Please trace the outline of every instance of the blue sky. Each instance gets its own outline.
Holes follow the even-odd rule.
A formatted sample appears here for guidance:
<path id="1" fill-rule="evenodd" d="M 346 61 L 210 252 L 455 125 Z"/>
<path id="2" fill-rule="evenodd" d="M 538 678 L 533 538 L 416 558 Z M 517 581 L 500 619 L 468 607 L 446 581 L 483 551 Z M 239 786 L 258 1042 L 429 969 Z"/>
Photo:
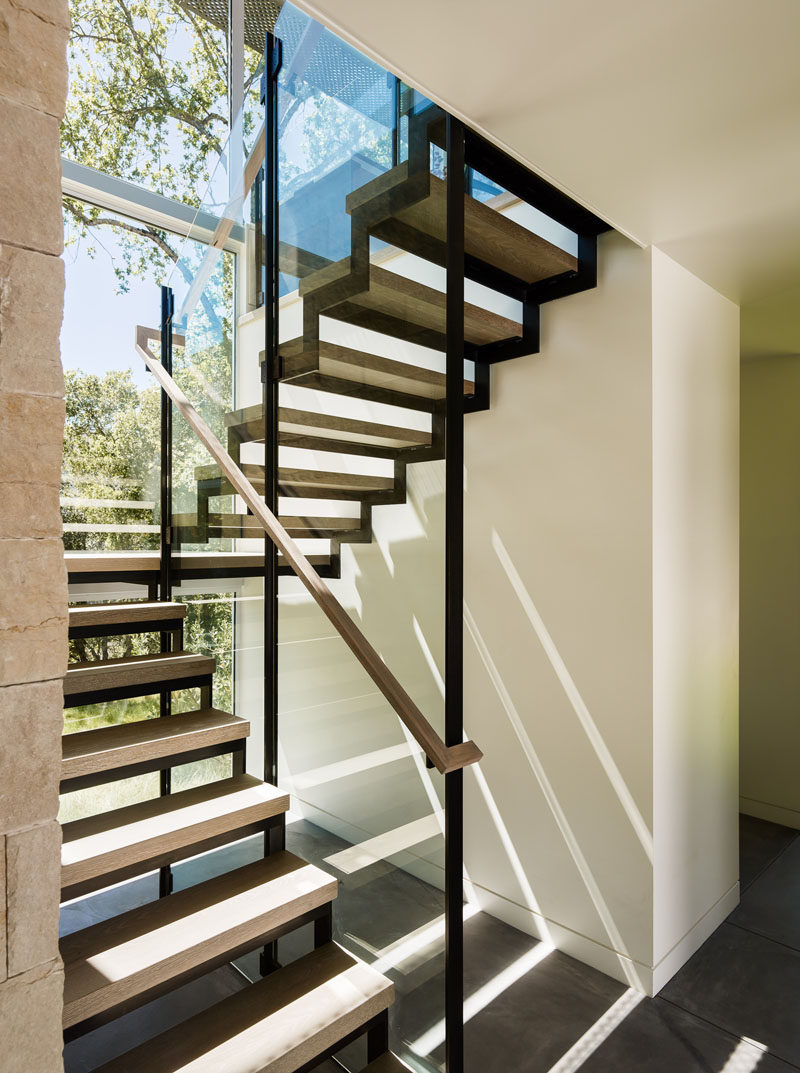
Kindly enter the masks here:
<path id="1" fill-rule="evenodd" d="M 134 332 L 138 324 L 157 328 L 160 316 L 160 290 L 156 281 L 144 281 L 130 276 L 130 292 L 117 295 L 118 284 L 113 270 L 114 260 L 122 256 L 111 229 L 102 229 L 95 244 L 98 249 L 93 260 L 86 252 L 90 244 L 86 239 L 65 250 L 66 292 L 61 336 L 62 360 L 65 369 L 76 369 L 101 375 L 110 369 L 131 369 L 137 384 L 147 386 L 149 376 L 134 349 Z"/>

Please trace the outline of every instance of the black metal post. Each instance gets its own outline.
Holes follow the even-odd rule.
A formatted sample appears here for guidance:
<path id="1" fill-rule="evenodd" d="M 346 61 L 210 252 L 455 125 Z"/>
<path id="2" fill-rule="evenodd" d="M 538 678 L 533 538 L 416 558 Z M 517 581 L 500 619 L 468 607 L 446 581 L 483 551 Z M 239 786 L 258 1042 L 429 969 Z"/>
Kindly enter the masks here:
<path id="1" fill-rule="evenodd" d="M 266 269 L 265 292 L 265 359 L 262 366 L 263 396 L 265 424 L 265 502 L 268 508 L 277 515 L 278 435 L 278 392 L 279 388 L 278 347 L 278 286 L 279 276 L 278 253 L 278 138 L 277 79 L 281 63 L 281 41 L 267 32 L 265 46 L 264 104 L 265 108 L 265 150 L 264 245 Z M 265 689 L 264 694 L 264 780 L 273 785 L 277 783 L 278 653 L 278 573 L 277 550 L 271 539 L 265 535 L 264 626 Z"/>
<path id="2" fill-rule="evenodd" d="M 166 391 L 161 391 L 160 430 L 160 460 L 161 464 L 160 497 L 160 543 L 159 598 L 163 603 L 172 599 L 172 416 L 172 403 Z M 161 364 L 171 377 L 173 370 L 172 335 L 174 309 L 174 294 L 169 286 L 161 286 Z M 171 893 L 173 886 L 171 867 L 167 864 L 159 869 L 159 895 L 163 897 Z M 168 717 L 171 713 L 171 694 L 167 689 L 160 692 L 160 717 Z M 160 775 L 160 792 L 163 797 L 171 792 L 171 769 L 163 769 Z M 161 651 L 170 651 L 171 634 L 161 632 Z"/>
<path id="3" fill-rule="evenodd" d="M 446 205 L 446 380 L 447 384 L 445 441 L 446 455 L 446 581 L 445 740 L 447 745 L 461 744 L 463 737 L 463 520 L 464 412 L 463 385 L 464 371 L 464 250 L 465 136 L 463 124 L 448 114 L 446 124 L 447 178 Z M 463 772 L 459 770 L 445 775 L 445 811 L 446 989 L 445 1012 L 447 1073 L 462 1073 L 464 1061 L 463 1023 Z"/>
<path id="4" fill-rule="evenodd" d="M 171 557 L 172 471 L 172 403 L 166 392 L 161 390 L 161 440 L 160 523 L 160 566 L 159 589 L 160 600 L 167 601 L 171 599 L 172 591 Z M 161 286 L 161 364 L 171 377 L 173 370 L 172 326 L 174 311 L 174 294 L 169 286 Z"/>
<path id="5" fill-rule="evenodd" d="M 264 263 L 265 349 L 262 367 L 265 458 L 265 504 L 277 516 L 278 511 L 278 398 L 280 377 L 278 343 L 279 262 L 278 257 L 278 91 L 277 82 L 282 56 L 281 41 L 267 31 L 265 43 L 264 89 L 265 127 L 264 197 L 262 215 L 264 231 Z M 276 545 L 265 534 L 264 609 L 264 779 L 268 784 L 277 785 L 278 733 L 278 561 Z M 279 967 L 277 941 L 263 948 L 260 961 L 260 974 L 265 975 Z M 265 837 L 264 851 L 267 856 L 274 847 L 269 837 Z"/>
<path id="6" fill-rule="evenodd" d="M 391 84 L 393 95 L 393 121 L 392 144 L 392 166 L 396 167 L 400 162 L 401 128 L 401 82 L 400 78 L 390 73 L 386 75 Z"/>

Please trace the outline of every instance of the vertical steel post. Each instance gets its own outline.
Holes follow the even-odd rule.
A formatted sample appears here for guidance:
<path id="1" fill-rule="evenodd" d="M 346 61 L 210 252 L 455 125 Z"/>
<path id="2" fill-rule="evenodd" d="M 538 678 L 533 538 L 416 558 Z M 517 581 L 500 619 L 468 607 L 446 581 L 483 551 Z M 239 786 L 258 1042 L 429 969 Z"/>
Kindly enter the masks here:
<path id="1" fill-rule="evenodd" d="M 160 426 L 160 550 L 159 601 L 170 601 L 172 597 L 172 497 L 172 402 L 163 389 L 161 395 Z M 161 364 L 171 377 L 173 370 L 172 335 L 174 310 L 174 294 L 169 286 L 161 286 Z M 159 870 L 159 893 L 162 897 L 172 893 L 172 873 L 169 864 Z M 160 774 L 160 792 L 162 796 L 171 793 L 171 769 L 163 769 Z M 160 693 L 160 717 L 171 715 L 171 695 L 167 690 Z M 161 633 L 161 651 L 169 651 L 171 643 L 171 634 Z"/>
<path id="2" fill-rule="evenodd" d="M 171 599 L 172 591 L 171 553 L 172 537 L 171 533 L 172 497 L 172 403 L 166 392 L 162 390 L 161 395 L 160 430 L 161 435 L 160 528 L 160 565 L 159 592 L 160 600 L 167 601 Z M 171 377 L 173 370 L 172 328 L 174 311 L 174 294 L 169 286 L 161 286 L 161 364 Z"/>
<path id="3" fill-rule="evenodd" d="M 396 167 L 400 162 L 401 128 L 402 111 L 401 102 L 401 81 L 399 77 L 391 74 L 387 74 L 387 79 L 389 79 L 392 88 L 393 98 L 393 121 L 392 144 L 392 166 Z"/>
<path id="4" fill-rule="evenodd" d="M 463 737 L 463 523 L 464 411 L 463 385 L 464 373 L 464 246 L 465 144 L 463 124 L 448 114 L 446 124 L 447 182 L 446 197 L 446 420 L 445 437 L 446 459 L 446 566 L 445 740 L 447 745 L 461 744 Z M 462 1073 L 464 1060 L 463 1027 L 463 772 L 459 770 L 445 775 L 445 810 L 446 990 L 445 1009 L 447 1073 Z"/>
<path id="5" fill-rule="evenodd" d="M 278 351 L 278 304 L 279 274 L 278 251 L 278 138 L 277 79 L 281 64 L 281 41 L 267 31 L 265 38 L 264 92 L 265 124 L 264 198 L 262 215 L 264 230 L 265 280 L 264 298 L 265 312 L 265 347 L 262 367 L 265 458 L 265 504 L 277 517 L 278 465 L 278 397 L 280 373 Z M 265 535 L 264 610 L 264 781 L 277 785 L 278 731 L 278 566 L 277 549 L 269 537 Z M 262 950 L 260 969 L 263 976 L 277 968 L 277 943 L 271 943 Z M 274 840 L 265 835 L 264 855 L 271 853 Z"/>
<path id="6" fill-rule="evenodd" d="M 266 33 L 265 49 L 264 103 L 265 107 L 265 148 L 264 247 L 266 267 L 265 294 L 265 351 L 262 372 L 265 427 L 265 503 L 277 516 L 278 437 L 277 433 L 279 372 L 278 363 L 278 138 L 277 81 L 281 60 L 281 43 L 272 33 Z M 264 780 L 273 785 L 277 782 L 278 656 L 278 572 L 277 551 L 272 541 L 265 536 L 264 634 L 265 676 Z"/>

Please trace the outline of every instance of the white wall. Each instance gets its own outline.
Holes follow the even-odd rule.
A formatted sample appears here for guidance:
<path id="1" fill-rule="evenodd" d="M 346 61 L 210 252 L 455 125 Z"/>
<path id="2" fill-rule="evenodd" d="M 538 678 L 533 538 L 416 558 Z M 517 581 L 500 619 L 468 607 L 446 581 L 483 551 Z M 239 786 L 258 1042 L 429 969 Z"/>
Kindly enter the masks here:
<path id="1" fill-rule="evenodd" d="M 466 425 L 465 584 L 466 730 L 484 750 L 483 779 L 467 776 L 467 868 L 483 906 L 517 926 L 539 934 L 603 970 L 645 985 L 652 950 L 652 869 L 646 848 L 652 827 L 652 511 L 650 254 L 613 235 L 601 241 L 599 287 L 543 307 L 541 353 L 493 369 L 491 411 L 470 417 Z M 627 816 L 621 795 L 640 828 L 641 837 Z M 501 823 L 507 830 L 506 844 L 497 834 Z"/>
<path id="2" fill-rule="evenodd" d="M 738 902 L 738 795 L 739 495 L 739 309 L 661 252 L 653 250 L 653 516 L 654 664 L 653 697 L 654 753 L 654 970 L 658 990 Z"/>
<path id="3" fill-rule="evenodd" d="M 797 477 L 800 454 L 800 354 L 754 358 L 742 363 L 741 420 L 742 424 L 741 523 L 741 811 L 800 829 L 800 780 L 797 773 L 797 759 L 800 754 L 800 658 L 800 484 Z"/>
<path id="4" fill-rule="evenodd" d="M 659 962 L 689 932 L 681 952 L 715 927 L 714 909 L 736 895 L 736 798 L 731 776 L 736 717 L 736 383 L 738 354 L 737 309 L 657 252 L 639 250 L 613 234 L 601 239 L 599 287 L 544 308 L 541 354 L 503 365 L 493 373 L 492 410 L 468 420 L 466 471 L 466 730 L 486 751 L 480 774 L 467 776 L 468 871 L 483 907 L 636 987 L 658 989 L 677 964 Z M 701 679 L 704 693 L 686 693 L 687 675 Z M 709 550 L 719 546 L 719 559 L 704 573 Z"/>

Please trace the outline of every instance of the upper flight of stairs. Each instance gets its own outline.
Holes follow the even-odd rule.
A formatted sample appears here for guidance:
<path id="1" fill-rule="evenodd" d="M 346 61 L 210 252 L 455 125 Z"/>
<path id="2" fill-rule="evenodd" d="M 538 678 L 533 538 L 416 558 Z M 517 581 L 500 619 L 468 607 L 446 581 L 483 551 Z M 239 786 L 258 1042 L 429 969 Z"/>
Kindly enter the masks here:
<path id="1" fill-rule="evenodd" d="M 194 1017 L 101 1067 L 105 1070 L 251 1072 L 258 1070 L 292 1073 L 317 1062 L 361 1034 L 367 1035 L 369 1058 L 388 1057 L 388 1010 L 394 994 L 391 982 L 332 943 L 331 913 L 338 880 L 285 850 L 285 818 L 289 795 L 244 772 L 244 749 L 250 722 L 211 706 L 215 659 L 182 650 L 185 604 L 149 602 L 71 608 L 68 629 L 75 645 L 90 638 L 159 633 L 164 646 L 178 649 L 149 655 L 71 663 L 64 682 L 65 708 L 158 694 L 161 715 L 64 735 L 61 786 L 64 794 L 148 772 L 162 772 L 197 759 L 230 754 L 229 776 L 173 793 L 163 784 L 161 795 L 62 824 L 62 900 L 69 901 L 159 869 L 161 898 L 66 935 L 60 942 L 65 975 L 63 1026 L 67 1043 L 252 951 L 264 951 L 266 976 Z M 255 834 L 263 840 L 263 858 L 172 893 L 173 864 Z M 280 968 L 274 964 L 277 938 L 312 923 L 315 950 Z M 170 715 L 172 691 L 198 688 L 200 708 Z M 390 1071 L 405 1068 L 391 1056 Z"/>
<path id="2" fill-rule="evenodd" d="M 302 300 L 302 335 L 280 343 L 278 375 L 282 383 L 309 390 L 309 406 L 279 404 L 278 446 L 316 452 L 311 462 L 278 466 L 279 519 L 293 537 L 328 540 L 330 570 L 337 573 L 341 544 L 370 542 L 372 538 L 372 508 L 405 501 L 408 463 L 444 458 L 445 375 L 441 372 L 323 339 L 323 319 L 338 321 L 397 340 L 442 352 L 446 346 L 446 295 L 442 290 L 390 270 L 393 259 L 407 252 L 431 263 L 439 273 L 446 262 L 446 183 L 430 170 L 430 146 L 443 143 L 442 113 L 433 107 L 409 119 L 409 159 L 348 194 L 345 207 L 351 221 L 351 254 L 335 262 L 294 247 L 281 246 L 281 269 L 299 277 L 298 297 Z M 503 194 L 491 205 L 466 195 L 464 221 L 467 274 L 518 298 L 530 289 L 557 280 L 563 290 L 578 289 L 579 259 L 521 225 L 501 210 L 515 199 Z M 487 365 L 517 353 L 534 353 L 538 348 L 538 307 L 523 302 L 519 319 L 501 315 L 467 300 L 464 307 L 465 356 L 484 368 L 480 383 L 465 375 L 463 390 L 472 410 L 489 406 Z M 173 517 L 177 541 L 202 546 L 210 540 L 261 536 L 251 517 L 215 505 L 214 498 L 232 495 L 233 488 L 215 465 L 196 468 L 197 511 Z M 265 443 L 264 408 L 260 403 L 225 415 L 228 452 L 241 464 L 243 447 Z M 392 474 L 380 477 L 338 472 L 336 456 L 388 460 Z M 336 415 L 352 399 L 381 405 L 382 419 Z M 248 450 L 241 467 L 259 492 L 264 489 L 264 468 Z M 352 515 L 339 520 L 324 508 L 328 499 L 352 503 Z M 409 427 L 408 412 L 428 415 L 425 428 Z M 292 497 L 308 500 L 301 511 L 288 505 Z M 374 253 L 370 244 L 375 239 L 390 245 Z"/>

